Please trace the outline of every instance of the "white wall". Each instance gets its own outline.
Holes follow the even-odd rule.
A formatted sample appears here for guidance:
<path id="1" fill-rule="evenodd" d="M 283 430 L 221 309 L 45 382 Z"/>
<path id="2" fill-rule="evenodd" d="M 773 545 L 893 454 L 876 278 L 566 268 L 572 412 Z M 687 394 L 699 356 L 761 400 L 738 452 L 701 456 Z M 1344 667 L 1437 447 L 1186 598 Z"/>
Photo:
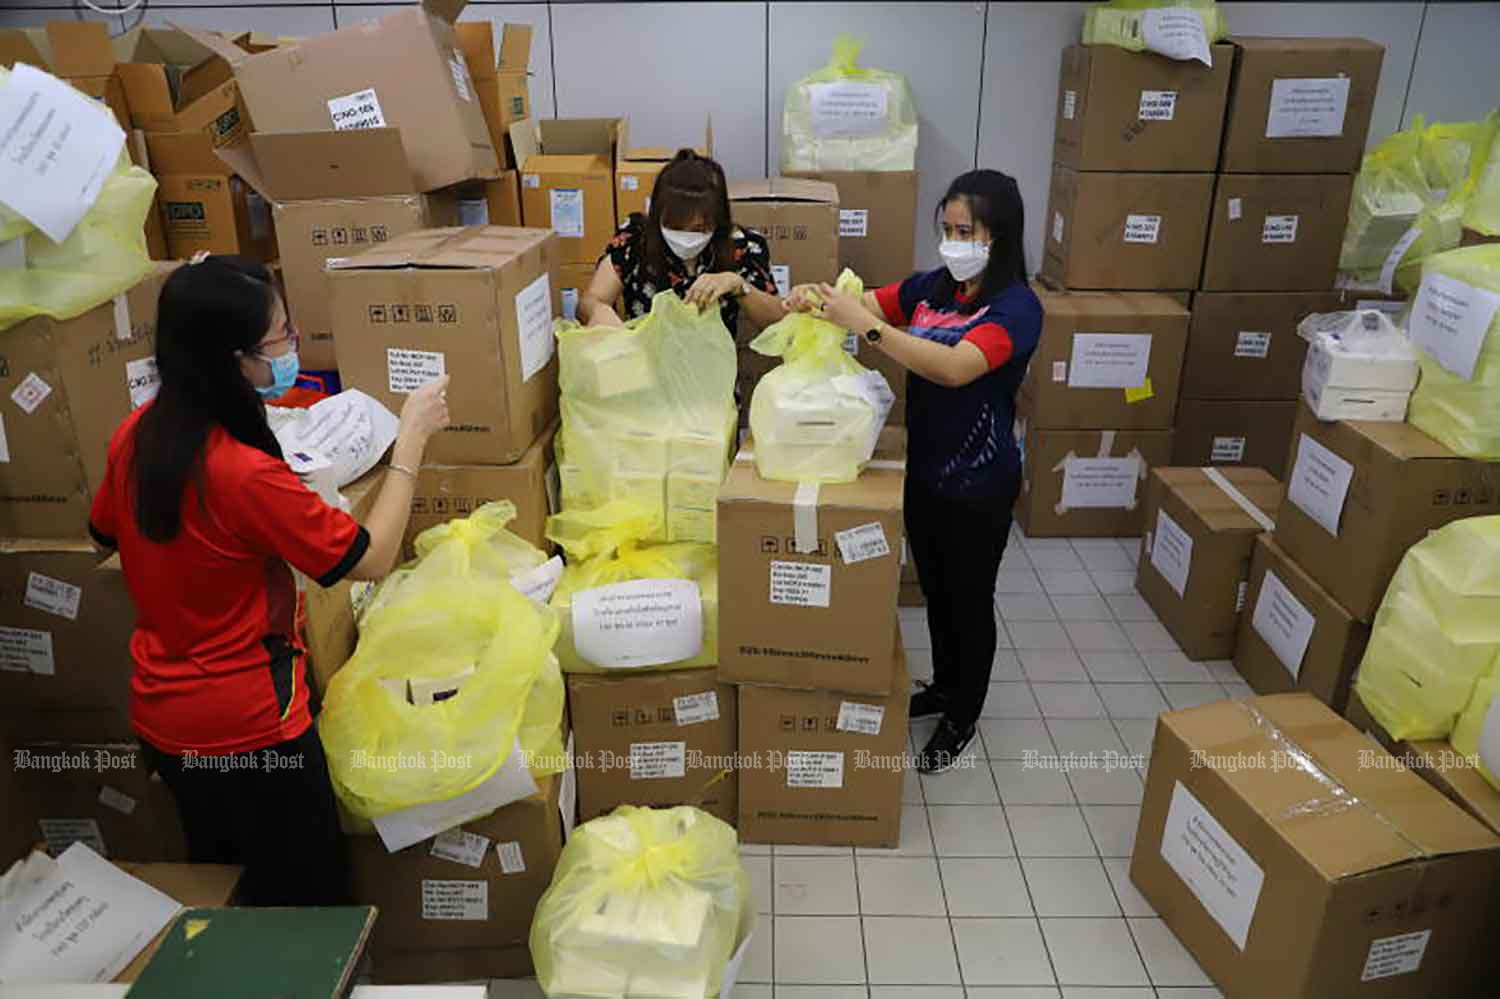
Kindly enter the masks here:
<path id="1" fill-rule="evenodd" d="M 1052 113 L 1061 47 L 1078 37 L 1085 3 L 965 2 L 790 2 L 754 0 L 661 3 L 555 2 L 545 3 L 473 2 L 463 17 L 528 22 L 535 28 L 531 62 L 533 102 L 539 116 L 628 115 L 634 141 L 643 145 L 697 144 L 705 114 L 713 114 L 717 153 L 733 178 L 761 176 L 779 160 L 781 104 L 788 84 L 824 63 L 834 34 L 847 31 L 865 39 L 864 62 L 907 74 L 922 118 L 919 159 L 922 181 L 917 244 L 922 264 L 936 262 L 930 209 L 951 177 L 978 164 L 1016 175 L 1028 207 L 1027 244 L 1033 266 L 1039 261 L 1052 140 Z M 1387 46 L 1371 132 L 1372 143 L 1409 122 L 1415 113 L 1447 119 L 1475 117 L 1500 102 L 1500 3 L 1221 3 L 1232 31 L 1247 34 L 1368 37 Z M 107 17 L 114 29 L 176 20 L 196 26 L 303 34 L 359 23 L 403 4 L 314 0 L 145 0 L 145 12 Z M 76 13 L 77 0 L 0 0 L 0 26 L 25 26 Z M 95 0 L 101 6 L 128 7 L 133 0 Z"/>

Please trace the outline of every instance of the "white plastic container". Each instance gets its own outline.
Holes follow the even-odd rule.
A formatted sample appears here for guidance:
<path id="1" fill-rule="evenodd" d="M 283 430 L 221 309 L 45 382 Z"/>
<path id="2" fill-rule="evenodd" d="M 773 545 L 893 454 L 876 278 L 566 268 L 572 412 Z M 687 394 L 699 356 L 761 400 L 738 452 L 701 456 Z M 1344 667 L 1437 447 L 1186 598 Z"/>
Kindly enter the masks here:
<path id="1" fill-rule="evenodd" d="M 1307 316 L 1299 325 L 1297 333 L 1310 343 L 1302 374 L 1302 395 L 1317 418 L 1328 421 L 1345 419 L 1396 422 L 1404 420 L 1410 397 L 1420 374 L 1416 352 L 1404 333 L 1381 311 L 1369 309 Z"/>

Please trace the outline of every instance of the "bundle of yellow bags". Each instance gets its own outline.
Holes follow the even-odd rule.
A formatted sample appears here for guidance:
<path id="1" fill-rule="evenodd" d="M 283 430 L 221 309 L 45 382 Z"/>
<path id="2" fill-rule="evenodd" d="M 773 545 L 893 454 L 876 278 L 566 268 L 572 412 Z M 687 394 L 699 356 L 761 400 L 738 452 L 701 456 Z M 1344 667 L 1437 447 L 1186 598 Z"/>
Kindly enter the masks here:
<path id="1" fill-rule="evenodd" d="M 1463 222 L 1466 228 L 1488 236 L 1500 236 L 1500 129 L 1491 141 L 1489 153 L 1480 170 L 1466 208 Z"/>
<path id="2" fill-rule="evenodd" d="M 728 999 L 733 987 L 732 959 L 739 955 L 754 925 L 747 877 L 740 859 L 735 829 L 720 820 L 688 805 L 663 810 L 625 806 L 576 828 L 564 848 L 550 886 L 539 902 L 530 933 L 530 948 L 540 986 L 548 996 L 585 999 Z"/>
<path id="3" fill-rule="evenodd" d="M 1085 45 L 1110 45 L 1137 52 L 1150 51 L 1179 60 L 1194 59 L 1212 63 L 1207 46 L 1227 36 L 1228 30 L 1222 14 L 1214 0 L 1112 0 L 1092 7 L 1086 12 L 1082 40 Z"/>
<path id="4" fill-rule="evenodd" d="M 862 67 L 857 63 L 863 42 L 844 34 L 835 39 L 829 64 L 794 83 L 787 89 L 783 115 L 782 170 L 787 171 L 907 171 L 915 169 L 919 119 L 906 77 L 892 71 Z"/>
<path id="5" fill-rule="evenodd" d="M 1464 457 L 1500 461 L 1500 243 L 1454 249 L 1428 258 L 1422 264 L 1422 279 L 1406 325 L 1413 344 L 1418 347 L 1421 376 L 1410 402 L 1408 421 Z"/>

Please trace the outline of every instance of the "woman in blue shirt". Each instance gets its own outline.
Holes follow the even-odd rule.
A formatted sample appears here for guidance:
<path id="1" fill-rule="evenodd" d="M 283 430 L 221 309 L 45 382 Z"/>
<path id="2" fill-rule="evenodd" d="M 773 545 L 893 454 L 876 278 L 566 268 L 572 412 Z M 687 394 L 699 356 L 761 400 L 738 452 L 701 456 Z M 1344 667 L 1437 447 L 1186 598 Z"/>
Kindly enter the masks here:
<path id="1" fill-rule="evenodd" d="M 808 311 L 821 296 L 823 316 L 855 333 L 908 369 L 907 410 L 908 448 L 905 508 L 907 538 L 926 603 L 934 667 L 933 682 L 912 696 L 911 717 L 942 716 L 937 728 L 919 757 L 918 768 L 931 774 L 952 768 L 974 735 L 989 684 L 997 643 L 994 588 L 1020 486 L 1021 454 L 1013 434 L 1016 395 L 1042 330 L 1042 305 L 1027 283 L 1023 249 L 1024 207 L 1015 179 L 994 170 L 975 170 L 954 179 L 939 206 L 943 268 L 918 274 L 855 298 L 826 285 L 795 288 L 790 305 Z"/>

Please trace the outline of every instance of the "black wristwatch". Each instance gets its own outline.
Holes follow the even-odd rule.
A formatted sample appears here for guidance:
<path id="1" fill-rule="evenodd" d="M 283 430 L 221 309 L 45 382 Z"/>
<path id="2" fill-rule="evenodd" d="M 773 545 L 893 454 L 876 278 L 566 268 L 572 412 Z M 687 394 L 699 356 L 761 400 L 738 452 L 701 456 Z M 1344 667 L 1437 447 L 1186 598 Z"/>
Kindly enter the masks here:
<path id="1" fill-rule="evenodd" d="M 882 335 L 880 327 L 876 326 L 865 332 L 864 339 L 869 343 L 873 344 L 877 343 L 882 339 Z"/>

